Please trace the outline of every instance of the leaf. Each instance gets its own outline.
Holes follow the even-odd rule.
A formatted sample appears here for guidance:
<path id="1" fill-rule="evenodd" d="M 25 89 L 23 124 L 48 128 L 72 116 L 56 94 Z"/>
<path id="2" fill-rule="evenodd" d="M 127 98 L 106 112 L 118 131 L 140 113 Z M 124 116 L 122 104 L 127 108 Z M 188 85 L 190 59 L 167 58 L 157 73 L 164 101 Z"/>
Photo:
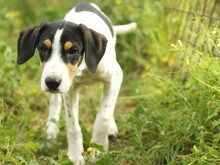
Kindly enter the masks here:
<path id="1" fill-rule="evenodd" d="M 51 157 L 48 156 L 43 159 L 48 162 L 49 162 L 50 165 L 58 165 L 58 163 Z"/>
<path id="2" fill-rule="evenodd" d="M 213 135 L 214 139 L 214 142 L 218 143 L 220 140 L 220 133 L 216 133 L 218 134 Z"/>
<path id="3" fill-rule="evenodd" d="M 64 165 L 62 164 L 67 165 L 72 165 L 73 164 L 67 155 L 62 151 L 61 150 L 59 154 L 58 158 L 59 156 L 58 164 L 61 164 Z"/>
<path id="4" fill-rule="evenodd" d="M 91 143 L 90 146 L 93 148 L 95 148 L 99 150 L 100 152 L 104 152 L 105 150 L 104 151 L 104 146 L 100 144 L 95 143 Z"/>
<path id="5" fill-rule="evenodd" d="M 35 143 L 31 141 L 25 144 L 25 149 L 27 152 L 31 152 L 36 151 L 39 147 L 40 145 L 37 143 Z"/>

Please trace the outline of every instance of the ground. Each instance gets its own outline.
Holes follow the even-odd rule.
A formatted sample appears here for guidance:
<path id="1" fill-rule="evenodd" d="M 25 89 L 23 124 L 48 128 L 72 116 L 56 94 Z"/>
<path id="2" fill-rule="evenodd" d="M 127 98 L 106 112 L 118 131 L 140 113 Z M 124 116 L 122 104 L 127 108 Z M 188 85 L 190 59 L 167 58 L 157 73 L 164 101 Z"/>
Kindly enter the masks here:
<path id="1" fill-rule="evenodd" d="M 115 111 L 115 116 L 119 131 L 118 138 L 110 141 L 110 152 L 106 155 L 103 151 L 95 164 L 124 165 L 151 164 L 220 164 L 220 135 L 219 131 L 220 125 L 219 64 L 219 57 L 214 56 L 210 50 L 213 45 L 219 50 L 219 34 L 219 28 L 214 25 L 210 29 L 204 28 L 198 33 L 203 34 L 199 39 L 199 43 L 205 43 L 203 51 L 186 43 L 180 38 L 173 38 L 173 33 L 178 26 L 171 21 L 177 21 L 177 14 L 168 11 L 166 6 L 169 2 L 145 0 L 136 1 L 128 0 L 102 1 L 95 1 L 109 16 L 114 24 L 137 21 L 138 27 L 135 32 L 125 35 L 118 36 L 117 51 L 117 58 L 124 71 L 124 78 Z M 45 93 L 40 90 L 40 81 L 41 71 L 39 67 L 39 58 L 37 52 L 34 58 L 24 65 L 18 66 L 16 62 L 17 51 L 16 46 L 19 32 L 24 28 L 35 25 L 47 20 L 61 19 L 74 2 L 67 0 L 61 2 L 57 0 L 45 1 L 41 0 L 37 1 L 10 1 L 2 0 L 0 4 L 2 7 L 0 13 L 1 22 L 0 41 L 0 77 L 0 164 L 71 164 L 66 155 L 66 133 L 64 111 L 62 111 L 61 120 L 59 124 L 60 132 L 57 140 L 46 140 L 45 127 L 48 110 L 49 93 Z M 90 144 L 92 125 L 98 108 L 103 85 L 99 84 L 91 87 L 85 85 L 80 91 L 80 124 L 82 128 L 85 149 L 84 156 L 87 161 L 92 148 L 99 148 L 102 152 L 102 147 L 95 144 Z M 169 0 L 171 6 L 173 1 Z M 198 23 L 196 18 L 194 23 Z"/>

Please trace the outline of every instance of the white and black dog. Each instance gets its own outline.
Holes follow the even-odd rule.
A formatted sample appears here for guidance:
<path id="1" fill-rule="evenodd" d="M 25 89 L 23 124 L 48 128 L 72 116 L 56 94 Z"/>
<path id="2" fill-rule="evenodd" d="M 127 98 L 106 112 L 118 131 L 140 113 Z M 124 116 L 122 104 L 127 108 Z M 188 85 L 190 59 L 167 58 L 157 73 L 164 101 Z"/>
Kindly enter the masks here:
<path id="1" fill-rule="evenodd" d="M 47 91 L 52 93 L 50 100 L 49 115 L 47 123 L 47 138 L 56 138 L 60 128 L 55 123 L 59 121 L 59 115 L 61 110 L 62 96 L 64 101 L 67 127 L 68 153 L 70 160 L 77 164 L 83 164 L 84 160 L 82 155 L 83 149 L 83 140 L 78 118 L 78 106 L 79 102 L 78 87 L 82 84 L 88 84 L 99 81 L 104 82 L 104 91 L 101 100 L 100 110 L 96 117 L 93 129 L 92 142 L 103 145 L 106 151 L 108 150 L 108 135 L 116 135 L 118 130 L 113 115 L 116 102 L 123 77 L 123 73 L 116 59 L 115 45 L 116 41 L 116 34 L 125 33 L 134 30 L 137 24 L 133 23 L 123 25 L 113 26 L 107 16 L 94 4 L 84 2 L 80 2 L 73 7 L 66 15 L 64 19 L 52 22 L 46 22 L 36 26 L 21 31 L 18 41 L 18 52 L 17 63 L 22 64 L 29 60 L 34 55 L 36 47 L 38 49 L 41 63 L 40 64 L 42 70 L 41 85 L 42 91 Z"/>

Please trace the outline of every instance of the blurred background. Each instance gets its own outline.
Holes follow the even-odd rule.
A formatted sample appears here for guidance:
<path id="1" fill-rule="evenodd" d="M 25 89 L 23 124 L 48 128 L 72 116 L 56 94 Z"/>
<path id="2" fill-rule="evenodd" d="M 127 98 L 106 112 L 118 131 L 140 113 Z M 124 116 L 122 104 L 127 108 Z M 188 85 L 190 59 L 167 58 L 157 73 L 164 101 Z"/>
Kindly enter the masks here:
<path id="1" fill-rule="evenodd" d="M 118 138 L 110 141 L 110 152 L 106 154 L 102 153 L 95 164 L 109 165 L 182 164 L 220 164 L 220 77 L 220 50 L 220 0 L 165 0 L 90 0 L 99 6 L 109 17 L 113 24 L 125 24 L 131 22 L 135 22 L 139 25 L 134 32 L 118 36 L 116 49 L 118 60 L 124 72 L 124 78 L 117 104 L 115 110 L 115 117 L 118 124 L 119 132 Z M 41 71 L 39 65 L 38 53 L 28 62 L 20 66 L 16 65 L 17 51 L 17 41 L 19 33 L 22 29 L 48 21 L 62 19 L 67 11 L 78 1 L 74 0 L 40 0 L 36 1 L 24 0 L 0 0 L 0 21 L 0 164 L 71 164 L 66 155 L 66 139 L 65 116 L 63 110 L 59 124 L 60 132 L 57 140 L 46 140 L 45 127 L 48 111 L 49 93 L 44 93 L 40 88 Z M 84 155 L 86 161 L 90 152 L 86 150 L 90 145 L 92 124 L 99 107 L 99 100 L 103 87 L 99 83 L 98 88 L 83 86 L 80 90 L 80 124 L 82 128 L 85 150 Z"/>

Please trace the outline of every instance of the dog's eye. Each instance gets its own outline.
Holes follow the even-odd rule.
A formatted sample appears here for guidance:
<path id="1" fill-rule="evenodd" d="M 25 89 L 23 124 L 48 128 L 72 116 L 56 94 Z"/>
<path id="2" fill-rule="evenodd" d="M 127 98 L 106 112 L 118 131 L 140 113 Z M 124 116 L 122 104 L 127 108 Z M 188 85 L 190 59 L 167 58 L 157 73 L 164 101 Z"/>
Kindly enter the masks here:
<path id="1" fill-rule="evenodd" d="M 45 53 L 48 49 L 46 46 L 41 46 L 40 49 L 41 52 Z"/>
<path id="2" fill-rule="evenodd" d="M 73 47 L 69 49 L 68 52 L 69 55 L 74 55 L 78 53 L 78 49 L 77 48 L 73 48 Z"/>

